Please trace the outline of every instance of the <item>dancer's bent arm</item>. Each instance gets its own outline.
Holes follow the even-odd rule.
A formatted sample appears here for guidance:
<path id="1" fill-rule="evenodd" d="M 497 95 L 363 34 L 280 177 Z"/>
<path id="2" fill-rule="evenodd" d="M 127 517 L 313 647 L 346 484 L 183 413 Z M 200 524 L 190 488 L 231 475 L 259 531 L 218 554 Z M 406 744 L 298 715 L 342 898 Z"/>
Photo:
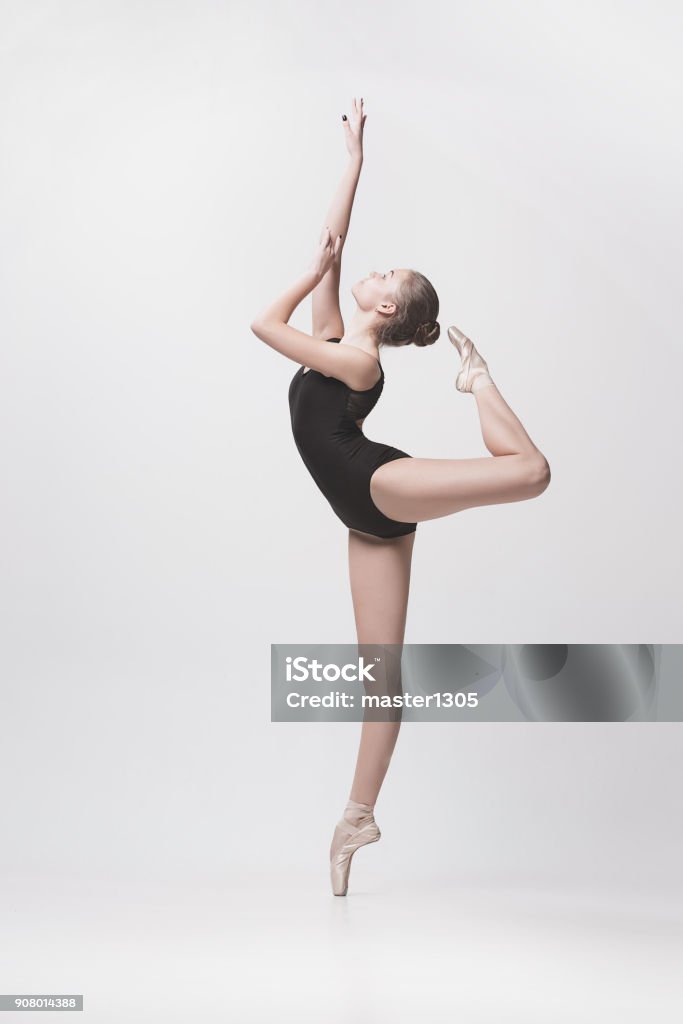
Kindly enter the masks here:
<path id="1" fill-rule="evenodd" d="M 376 375 L 376 363 L 372 356 L 356 347 L 348 345 L 330 345 L 290 326 L 287 321 L 300 303 L 322 279 L 334 255 L 331 247 L 331 239 L 326 231 L 326 240 L 321 245 L 309 270 L 298 278 L 294 284 L 251 323 L 251 330 L 258 338 L 280 353 L 303 365 L 344 382 L 352 389 L 362 390 L 371 386 Z"/>

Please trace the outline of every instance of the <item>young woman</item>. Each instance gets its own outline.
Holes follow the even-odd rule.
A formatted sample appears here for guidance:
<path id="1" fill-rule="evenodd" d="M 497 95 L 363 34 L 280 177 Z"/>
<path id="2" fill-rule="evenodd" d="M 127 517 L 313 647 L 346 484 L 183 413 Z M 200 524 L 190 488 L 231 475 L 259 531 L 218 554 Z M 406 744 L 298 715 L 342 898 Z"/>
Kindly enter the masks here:
<path id="1" fill-rule="evenodd" d="M 401 649 L 404 640 L 412 554 L 418 522 L 450 515 L 468 508 L 530 499 L 544 492 L 550 480 L 549 465 L 499 391 L 473 342 L 454 326 L 447 332 L 462 361 L 454 384 L 459 392 L 474 394 L 485 444 L 492 457 L 465 459 L 415 458 L 393 446 L 369 440 L 362 431 L 363 422 L 381 396 L 385 376 L 379 357 L 380 348 L 434 344 L 440 334 L 438 296 L 428 279 L 413 269 L 395 268 L 383 273 L 372 272 L 351 288 L 357 307 L 346 328 L 338 305 L 341 256 L 363 160 L 364 105 L 362 97 L 343 121 L 350 161 L 330 207 L 317 253 L 307 273 L 251 323 L 251 330 L 266 344 L 301 365 L 292 379 L 288 395 L 295 443 L 314 480 L 348 530 L 350 580 L 358 644 L 389 644 Z M 347 806 L 335 829 L 330 852 L 331 881 L 334 894 L 346 895 L 352 854 L 380 837 L 373 809 L 389 765 L 400 726 L 399 721 L 364 720 L 354 777 Z M 311 291 L 313 324 L 311 336 L 287 325 L 292 313 Z"/>

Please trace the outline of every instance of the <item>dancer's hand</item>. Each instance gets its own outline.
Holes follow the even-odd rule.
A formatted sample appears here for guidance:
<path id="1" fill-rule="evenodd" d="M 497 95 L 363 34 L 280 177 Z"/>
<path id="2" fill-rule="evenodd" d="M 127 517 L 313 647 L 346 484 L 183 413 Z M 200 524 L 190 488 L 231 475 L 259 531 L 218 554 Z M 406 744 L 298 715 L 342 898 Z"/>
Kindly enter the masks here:
<path id="1" fill-rule="evenodd" d="M 346 138 L 347 149 L 351 157 L 363 157 L 363 131 L 365 122 L 367 115 L 364 114 L 363 101 L 362 97 L 358 102 L 354 96 L 352 113 L 343 120 L 343 124 Z"/>
<path id="2" fill-rule="evenodd" d="M 337 236 L 336 240 L 333 240 L 328 226 L 322 231 L 319 245 L 309 269 L 316 274 L 321 280 L 325 275 L 334 261 L 341 248 L 342 236 Z"/>

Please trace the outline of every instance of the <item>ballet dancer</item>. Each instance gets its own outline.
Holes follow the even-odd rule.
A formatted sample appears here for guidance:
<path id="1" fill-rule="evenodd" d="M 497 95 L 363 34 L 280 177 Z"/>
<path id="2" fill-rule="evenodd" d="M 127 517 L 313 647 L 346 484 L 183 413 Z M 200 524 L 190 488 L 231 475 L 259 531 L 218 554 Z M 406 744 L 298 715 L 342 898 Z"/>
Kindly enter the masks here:
<path id="1" fill-rule="evenodd" d="M 390 644 L 400 651 L 404 641 L 413 547 L 418 523 L 450 515 L 474 507 L 527 500 L 542 494 L 550 482 L 550 466 L 502 395 L 486 363 L 470 339 L 454 325 L 447 331 L 461 361 L 454 385 L 459 393 L 474 395 L 484 443 L 491 456 L 465 459 L 417 458 L 393 446 L 368 439 L 362 424 L 377 402 L 385 384 L 380 350 L 408 345 L 431 346 L 440 336 L 438 295 L 429 280 L 415 269 L 399 268 L 370 273 L 350 289 L 357 305 L 347 327 L 343 322 L 339 302 L 341 257 L 363 161 L 364 101 L 353 99 L 351 114 L 342 118 L 349 161 L 331 204 L 314 258 L 306 272 L 251 323 L 251 331 L 271 348 L 300 365 L 289 386 L 290 415 L 295 444 L 314 481 L 348 531 L 348 565 L 358 644 Z M 347 894 L 351 859 L 356 850 L 381 838 L 373 811 L 392 756 L 401 722 L 364 720 L 348 804 L 335 828 L 330 849 L 330 877 L 334 895 Z M 312 334 L 306 334 L 287 324 L 295 309 L 312 292 Z"/>

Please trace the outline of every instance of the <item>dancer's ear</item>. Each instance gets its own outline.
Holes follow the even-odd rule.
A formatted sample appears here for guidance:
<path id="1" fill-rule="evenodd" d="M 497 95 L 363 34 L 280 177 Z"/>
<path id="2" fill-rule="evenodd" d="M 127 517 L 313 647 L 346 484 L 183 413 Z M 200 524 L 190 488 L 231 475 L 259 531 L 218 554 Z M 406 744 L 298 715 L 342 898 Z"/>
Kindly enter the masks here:
<path id="1" fill-rule="evenodd" d="M 380 307 L 376 307 L 376 312 L 387 315 L 392 315 L 396 309 L 396 305 L 393 303 L 382 303 Z"/>

